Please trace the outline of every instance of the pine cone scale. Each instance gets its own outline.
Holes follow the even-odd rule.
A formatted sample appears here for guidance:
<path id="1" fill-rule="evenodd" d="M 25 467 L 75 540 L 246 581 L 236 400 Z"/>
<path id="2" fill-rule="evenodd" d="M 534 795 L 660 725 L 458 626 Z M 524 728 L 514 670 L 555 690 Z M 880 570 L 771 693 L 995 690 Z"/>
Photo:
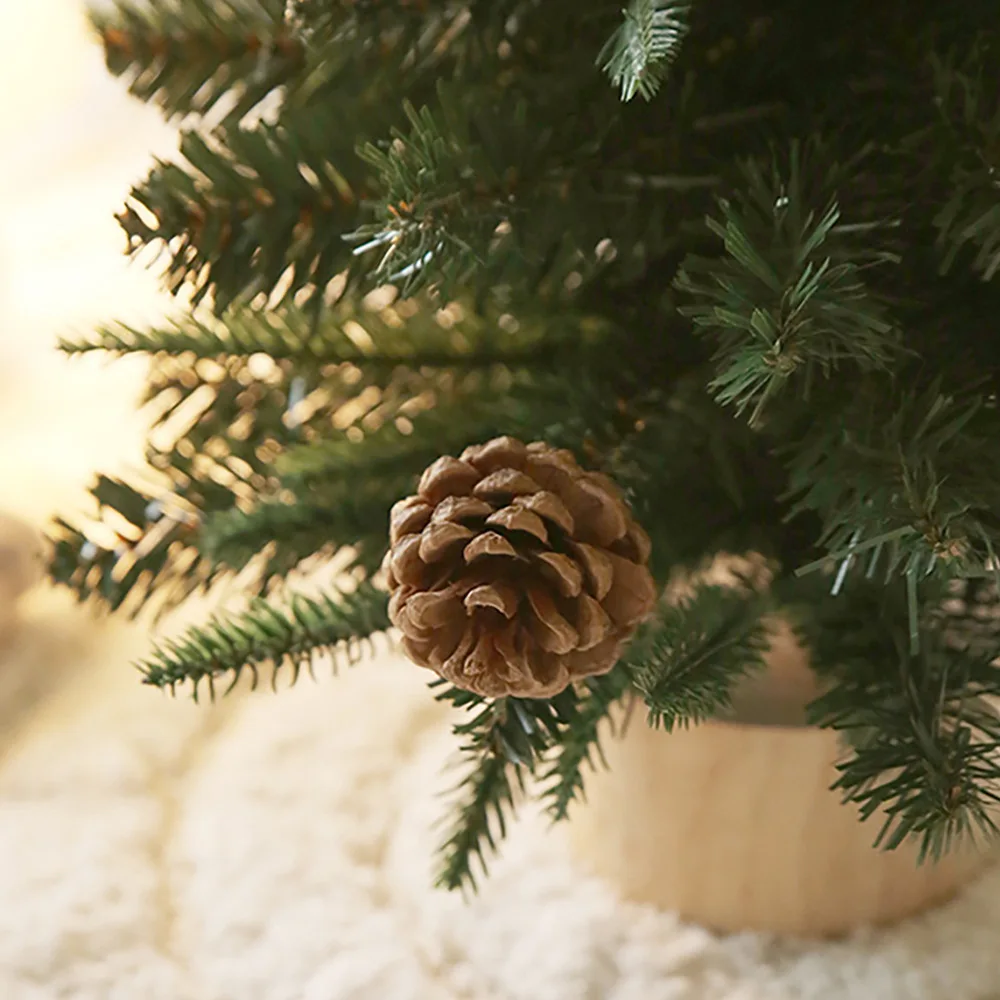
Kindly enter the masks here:
<path id="1" fill-rule="evenodd" d="M 392 549 L 390 567 L 393 577 L 402 584 L 411 585 L 418 585 L 424 580 L 426 565 L 420 557 L 419 551 L 422 535 L 418 534 L 410 534 L 401 538 Z"/>
<path id="2" fill-rule="evenodd" d="M 485 557 L 504 557 L 518 559 L 518 553 L 516 549 L 507 538 L 495 531 L 488 531 L 480 535 L 466 546 L 463 553 L 464 561 L 468 564 Z"/>
<path id="3" fill-rule="evenodd" d="M 458 542 L 466 542 L 475 537 L 475 532 L 461 523 L 450 521 L 430 522 L 420 535 L 420 543 L 418 549 L 420 559 L 425 563 L 435 563 L 446 557 Z"/>
<path id="4" fill-rule="evenodd" d="M 452 496 L 445 499 L 434 509 L 430 519 L 436 522 L 462 522 L 468 519 L 485 518 L 493 513 L 493 507 L 484 501 L 468 496 Z M 410 530 L 422 530 L 424 524 L 420 528 Z"/>
<path id="5" fill-rule="evenodd" d="M 390 541 L 394 545 L 405 536 L 423 530 L 434 512 L 434 508 L 417 497 L 411 497 L 406 500 L 394 505 L 390 514 Z"/>
<path id="6" fill-rule="evenodd" d="M 564 503 L 553 493 L 543 490 L 533 495 L 515 498 L 514 503 L 536 514 L 555 525 L 568 535 L 572 535 L 575 528 L 575 522 L 571 513 Z"/>
<path id="7" fill-rule="evenodd" d="M 478 471 L 468 463 L 445 455 L 433 463 L 422 476 L 418 488 L 418 495 L 424 502 L 434 506 L 450 496 L 468 496 L 481 477 Z"/>
<path id="8" fill-rule="evenodd" d="M 579 612 L 576 624 L 579 636 L 578 648 L 583 652 L 592 649 L 604 640 L 613 630 L 613 623 L 610 616 L 596 600 L 585 593 L 581 598 L 579 605 Z"/>
<path id="9" fill-rule="evenodd" d="M 498 611 L 508 619 L 512 619 L 517 612 L 520 601 L 520 596 L 516 588 L 506 583 L 499 582 L 492 584 L 480 585 L 469 592 L 464 601 L 465 607 L 470 610 L 477 607 L 492 608 Z"/>
<path id="10" fill-rule="evenodd" d="M 533 615 L 529 627 L 541 648 L 551 653 L 566 654 L 578 647 L 579 636 L 575 628 L 560 612 L 550 594 L 543 589 L 532 587 L 527 591 L 527 598 Z"/>
<path id="11" fill-rule="evenodd" d="M 580 597 L 583 587 L 583 572 L 579 565 L 568 556 L 563 553 L 551 551 L 540 551 L 533 554 L 535 560 L 541 564 L 542 573 L 553 582 L 563 597 L 570 598 Z"/>
<path id="12" fill-rule="evenodd" d="M 583 543 L 574 543 L 572 549 L 583 569 L 594 597 L 599 601 L 604 599 L 610 590 L 613 581 L 614 567 L 611 562 L 609 553 L 603 552 L 593 546 Z"/>
<path id="13" fill-rule="evenodd" d="M 609 553 L 608 557 L 612 564 L 612 584 L 602 602 L 604 608 L 617 626 L 627 628 L 633 626 L 644 617 L 655 598 L 652 581 L 648 573 L 636 564 L 614 553 Z"/>
<path id="14" fill-rule="evenodd" d="M 460 458 L 442 457 L 421 476 L 417 494 L 395 505 L 390 517 L 391 548 L 385 565 L 392 595 L 388 614 L 403 636 L 403 648 L 411 658 L 457 684 L 486 696 L 546 697 L 558 692 L 575 679 L 612 669 L 635 624 L 651 609 L 656 595 L 646 563 L 649 539 L 636 523 L 616 486 L 607 477 L 581 469 L 571 454 L 539 443 L 526 445 L 509 437 L 465 449 Z"/>
<path id="15" fill-rule="evenodd" d="M 491 473 L 474 486 L 474 496 L 484 499 L 507 496 L 513 498 L 519 496 L 534 495 L 541 491 L 541 486 L 531 477 L 516 469 L 503 468 Z"/>
<path id="16" fill-rule="evenodd" d="M 503 507 L 485 519 L 487 524 L 511 531 L 521 531 L 532 535 L 544 544 L 549 544 L 549 535 L 542 518 L 522 506 L 511 506 Z"/>

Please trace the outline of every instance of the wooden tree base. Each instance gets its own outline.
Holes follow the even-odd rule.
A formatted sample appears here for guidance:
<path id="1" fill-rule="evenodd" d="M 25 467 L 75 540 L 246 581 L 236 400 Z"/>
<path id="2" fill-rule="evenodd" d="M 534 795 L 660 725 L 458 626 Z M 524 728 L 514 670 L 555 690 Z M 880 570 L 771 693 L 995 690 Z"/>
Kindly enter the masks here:
<path id="1" fill-rule="evenodd" d="M 915 851 L 908 846 L 889 853 L 870 847 L 879 827 L 874 819 L 860 824 L 856 812 L 829 790 L 838 747 L 835 734 L 810 727 L 713 722 L 671 734 L 649 729 L 638 705 L 622 738 L 606 733 L 602 743 L 611 769 L 588 775 L 586 803 L 579 803 L 569 822 L 573 850 L 583 867 L 611 881 L 628 899 L 678 911 L 685 918 L 721 932 L 760 930 L 807 936 L 837 936 L 863 925 L 892 923 L 946 900 L 985 866 L 988 856 L 971 849 L 958 850 L 939 862 L 916 866 Z"/>

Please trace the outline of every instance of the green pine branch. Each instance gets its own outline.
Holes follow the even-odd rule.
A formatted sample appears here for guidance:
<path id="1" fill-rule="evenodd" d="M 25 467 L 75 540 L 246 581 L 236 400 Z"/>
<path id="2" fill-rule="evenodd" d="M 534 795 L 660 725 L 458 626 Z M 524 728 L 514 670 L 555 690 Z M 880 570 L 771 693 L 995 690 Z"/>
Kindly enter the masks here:
<path id="1" fill-rule="evenodd" d="M 477 369 L 486 372 L 452 401 L 439 403 L 426 413 L 407 405 L 433 384 L 410 370 L 413 357 L 397 379 L 387 352 L 356 369 L 314 364 L 307 378 L 296 374 L 299 363 L 279 358 L 260 369 L 253 321 L 246 320 L 245 357 L 222 355 L 211 364 L 194 364 L 187 353 L 159 358 L 147 384 L 147 404 L 154 415 L 147 461 L 169 483 L 166 492 L 179 498 L 191 513 L 186 526 L 177 526 L 148 553 L 152 526 L 142 523 L 129 529 L 133 537 L 119 538 L 92 552 L 86 518 L 74 527 L 63 523 L 59 575 L 82 595 L 101 597 L 116 608 L 127 594 L 117 582 L 127 563 L 119 563 L 120 552 L 137 548 L 143 553 L 139 566 L 123 578 L 126 585 L 147 580 L 145 572 L 181 534 L 187 544 L 178 550 L 183 576 L 171 585 L 165 607 L 222 571 L 239 571 L 258 560 L 260 572 L 249 585 L 258 593 L 309 556 L 350 546 L 356 551 L 360 567 L 373 572 L 385 549 L 385 529 L 391 504 L 411 491 L 420 473 L 450 441 L 454 450 L 503 431 L 499 394 L 488 387 L 496 364 L 487 364 L 492 332 L 479 318 L 446 329 L 429 309 L 417 324 L 429 347 L 442 353 L 453 349 L 455 366 L 467 383 Z M 351 330 L 361 341 L 367 359 L 372 346 L 362 338 L 384 336 L 392 352 L 398 344 L 401 359 L 408 340 L 388 315 L 361 314 L 365 327 Z M 532 333 L 509 337 L 514 343 L 488 359 L 514 362 L 544 348 L 532 346 Z M 336 414 L 339 417 L 376 385 L 380 398 L 359 407 L 346 429 L 326 431 Z M 352 343 L 347 322 L 330 324 L 341 343 Z M 129 511 L 114 511 L 115 498 L 105 505 L 113 518 L 131 522 Z M 144 606 L 149 592 L 136 585 L 136 607 Z M 152 577 L 167 597 L 167 575 Z"/>
<path id="2" fill-rule="evenodd" d="M 437 116 L 427 106 L 419 110 L 407 100 L 404 105 L 410 131 L 395 128 L 391 145 L 369 143 L 359 151 L 379 179 L 384 194 L 378 222 L 360 227 L 351 237 L 356 244 L 355 255 L 379 254 L 373 272 L 383 280 L 399 284 L 405 296 L 424 288 L 431 273 L 444 302 L 486 263 L 487 256 L 502 254 L 513 243 L 509 232 L 497 231 L 504 224 L 510 227 L 511 200 L 517 180 L 525 174 L 516 152 L 524 146 L 524 136 L 507 127 L 505 145 L 493 130 L 503 128 L 502 119 L 488 113 L 474 123 L 444 87 L 440 89 Z M 512 114 L 513 121 L 524 126 L 525 109 L 519 106 Z"/>
<path id="3" fill-rule="evenodd" d="M 339 330 L 333 329 L 326 323 L 319 325 L 315 316 L 292 308 L 267 313 L 243 307 L 231 307 L 222 317 L 184 315 L 171 319 L 161 327 L 139 328 L 120 322 L 100 326 L 81 339 L 59 341 L 60 351 L 72 355 L 100 352 L 120 356 L 128 354 L 189 355 L 196 359 L 225 359 L 262 353 L 276 361 L 284 360 L 309 365 L 355 361 L 362 356 L 356 345 Z"/>
<path id="4" fill-rule="evenodd" d="M 340 479 L 311 490 L 304 489 L 301 496 L 287 500 L 263 499 L 247 511 L 234 508 L 208 517 L 203 526 L 200 544 L 205 555 L 217 566 L 238 571 L 260 555 L 265 555 L 259 585 L 264 588 L 276 577 L 281 577 L 307 558 L 348 548 L 354 551 L 357 564 L 371 574 L 379 566 L 388 544 L 387 528 L 391 506 L 414 490 L 419 470 L 403 469 L 359 476 L 358 480 Z M 365 447 L 360 443 L 350 446 L 363 453 Z"/>
<path id="5" fill-rule="evenodd" d="M 667 729 L 701 722 L 728 708 L 733 682 L 748 673 L 762 668 L 768 643 L 766 613 L 770 605 L 762 598 L 739 589 L 701 584 L 676 604 L 662 604 L 652 622 L 641 630 L 620 663 L 630 673 L 632 683 L 647 705 L 649 725 Z"/>
<path id="6" fill-rule="evenodd" d="M 960 60 L 954 49 L 944 57 L 933 60 L 936 105 L 941 117 L 940 128 L 932 134 L 939 140 L 936 150 L 947 150 L 946 164 L 950 164 L 947 195 L 934 220 L 941 252 L 941 271 L 948 273 L 960 257 L 967 256 L 972 270 L 985 281 L 992 279 L 1000 268 L 1000 203 L 996 195 L 995 175 L 1000 163 L 1000 102 L 992 85 L 996 72 L 996 59 L 985 39 L 980 39 Z"/>
<path id="7" fill-rule="evenodd" d="M 856 560 L 831 582 L 831 574 L 784 579 L 778 599 L 810 655 L 810 664 L 820 677 L 823 694 L 809 706 L 809 722 L 840 732 L 844 742 L 834 789 L 858 808 L 861 818 L 877 818 L 876 845 L 890 850 L 910 838 L 917 844 L 921 858 L 942 856 L 956 841 L 995 836 L 994 820 L 1000 764 L 1000 724 L 995 701 L 1000 688 L 1000 637 L 995 620 L 996 588 L 991 581 L 923 579 L 916 608 L 904 580 L 881 581 L 866 571 L 865 560 Z M 911 615 L 915 613 L 920 642 L 911 644 Z"/>
<path id="8" fill-rule="evenodd" d="M 660 186 L 624 164 L 614 170 L 600 164 L 604 131 L 568 109 L 570 99 L 575 110 L 581 94 L 515 93 L 497 106 L 491 86 L 465 87 L 441 83 L 434 104 L 403 103 L 408 127 L 395 126 L 388 141 L 366 143 L 359 151 L 377 179 L 382 193 L 375 205 L 376 220 L 359 226 L 349 237 L 366 270 L 378 280 L 398 284 L 405 296 L 429 287 L 444 300 L 471 291 L 487 302 L 497 289 L 517 289 L 520 302 L 571 301 L 571 292 L 615 267 L 642 268 L 642 260 L 616 262 L 619 246 L 639 247 L 651 259 L 679 241 L 668 220 L 676 218 L 678 195 L 713 187 L 716 177 L 667 177 Z"/>
<path id="9" fill-rule="evenodd" d="M 687 0 L 630 0 L 628 7 L 624 8 L 622 21 L 601 52 L 598 61 L 619 91 L 623 101 L 630 101 L 637 93 L 647 100 L 652 99 L 661 87 L 688 31 L 691 5 Z"/>
<path id="10" fill-rule="evenodd" d="M 752 160 L 743 166 L 743 188 L 718 201 L 721 218 L 708 217 L 707 228 L 723 242 L 723 254 L 717 257 L 687 256 L 674 283 L 689 300 L 680 311 L 692 319 L 696 328 L 716 340 L 716 376 L 710 384 L 720 404 L 734 405 L 739 413 L 752 406 L 751 422 L 756 422 L 766 403 L 794 378 L 802 393 L 818 375 L 828 376 L 846 361 L 865 371 L 885 368 L 898 353 L 898 334 L 882 302 L 866 288 L 861 274 L 872 266 L 896 261 L 892 254 L 871 249 L 875 227 L 867 227 L 860 242 L 845 225 L 836 198 L 825 194 L 819 204 L 807 189 L 806 178 L 814 175 L 816 152 L 793 144 L 787 166 L 774 162 L 766 170 Z"/>
<path id="11" fill-rule="evenodd" d="M 1000 550 L 1000 461 L 992 444 L 1000 433 L 1000 416 L 987 387 L 966 386 L 953 394 L 944 390 L 940 379 L 899 392 L 862 393 L 849 402 L 837 418 L 811 428 L 791 458 L 789 495 L 795 499 L 791 512 L 814 511 L 823 519 L 823 532 L 819 541 L 829 555 L 799 571 L 861 560 L 888 580 L 900 574 L 915 582 L 933 574 L 937 579 L 986 573 Z"/>
<path id="12" fill-rule="evenodd" d="M 189 628 L 180 638 L 162 640 L 147 659 L 140 664 L 145 683 L 172 691 L 189 683 L 195 700 L 203 683 L 214 698 L 216 681 L 230 674 L 228 690 L 233 689 L 246 669 L 256 685 L 261 668 L 271 666 L 273 684 L 281 667 L 291 668 L 293 683 L 304 666 L 311 667 L 317 655 L 328 653 L 349 663 L 358 662 L 372 636 L 388 631 L 387 595 L 364 582 L 355 591 L 311 597 L 296 593 L 281 607 L 262 599 L 253 600 L 244 612 L 215 617 L 206 625 Z"/>
<path id="13" fill-rule="evenodd" d="M 571 690 L 552 699 L 530 700 L 508 697 L 489 701 L 469 692 L 448 685 L 436 695 L 439 700 L 446 701 L 469 714 L 471 718 L 454 726 L 454 732 L 463 740 L 461 749 L 467 770 L 456 792 L 457 800 L 456 811 L 441 851 L 441 864 L 437 880 L 439 885 L 450 890 L 466 887 L 476 890 L 477 872 L 486 875 L 489 855 L 495 853 L 516 810 L 517 801 L 559 729 L 560 720 L 574 696 Z M 431 684 L 440 688 L 444 681 Z"/>
<path id="14" fill-rule="evenodd" d="M 90 19 L 102 42 L 109 71 L 116 76 L 127 76 L 131 95 L 161 107 L 168 118 L 190 114 L 206 115 L 228 95 L 234 104 L 226 116 L 238 120 L 301 70 L 305 60 L 305 47 L 284 22 L 284 0 L 229 0 L 222 4 L 214 0 L 159 0 L 155 3 L 124 3 L 90 10 Z"/>
<path id="15" fill-rule="evenodd" d="M 323 438 L 290 450 L 275 463 L 282 487 L 298 500 L 307 524 L 308 537 L 317 542 L 324 538 L 329 545 L 355 547 L 361 564 L 371 572 L 378 566 L 386 547 L 389 512 L 393 504 L 414 491 L 421 472 L 442 454 L 455 454 L 467 445 L 502 433 L 502 410 L 493 408 L 498 398 L 486 392 L 446 399 L 426 411 L 401 420 L 389 419 L 359 436 L 347 432 L 329 433 Z"/>
<path id="16" fill-rule="evenodd" d="M 440 405 L 414 418 L 409 433 L 402 432 L 395 422 L 386 422 L 357 441 L 343 433 L 290 450 L 278 463 L 282 484 L 299 500 L 307 522 L 305 540 L 355 548 L 361 565 L 371 572 L 378 567 L 387 544 L 387 525 L 393 503 L 412 493 L 423 470 L 442 454 L 454 454 L 467 444 L 487 439 L 501 432 L 494 416 L 477 415 L 477 402 L 461 400 L 455 403 Z"/>
<path id="17" fill-rule="evenodd" d="M 307 491 L 313 496 L 345 498 L 367 481 L 411 482 L 432 462 L 443 454 L 454 454 L 466 446 L 503 433 L 504 419 L 503 396 L 486 390 L 444 396 L 436 405 L 407 417 L 404 422 L 386 421 L 357 441 L 347 434 L 329 434 L 320 440 L 291 450 L 276 463 L 283 483 L 293 491 Z"/>
<path id="18" fill-rule="evenodd" d="M 941 613 L 943 589 L 930 587 L 921 608 L 919 650 L 911 650 L 907 594 L 901 582 L 885 586 L 856 575 L 837 597 L 799 609 L 812 652 L 813 667 L 825 678 L 824 694 L 809 707 L 810 722 L 840 732 L 847 740 L 834 788 L 858 808 L 862 819 L 877 816 L 882 821 L 874 843 L 888 850 L 911 838 L 919 845 L 920 857 L 938 858 L 957 841 L 998 834 L 992 815 L 1000 799 L 995 789 L 1000 778 L 1000 722 L 995 703 L 1000 690 L 1000 642 L 995 634 L 972 645 L 963 640 L 963 630 Z"/>
<path id="19" fill-rule="evenodd" d="M 303 561 L 321 552 L 333 550 L 344 543 L 342 511 L 303 502 L 297 503 L 264 500 L 247 511 L 234 508 L 211 515 L 206 519 L 201 532 L 200 549 L 213 564 L 237 573 L 243 570 L 266 549 L 271 550 L 262 574 L 261 586 L 266 587 L 274 578 L 284 576 Z M 357 544 L 356 531 L 347 535 L 347 544 Z"/>
<path id="20" fill-rule="evenodd" d="M 359 200 L 367 195 L 366 179 L 329 110 L 314 109 L 249 129 L 233 125 L 217 129 L 209 139 L 192 130 L 181 135 L 181 162 L 158 161 L 144 182 L 133 189 L 120 218 L 132 255 L 153 244 L 166 259 L 164 281 L 173 293 L 187 286 L 196 305 L 211 292 L 215 311 L 221 314 L 235 299 L 273 294 L 281 281 L 280 298 L 285 299 L 304 287 L 324 290 L 336 275 L 350 266 L 351 255 L 341 236 L 355 227 Z"/>
<path id="21" fill-rule="evenodd" d="M 113 610 L 121 607 L 133 614 L 150 605 L 163 612 L 209 584 L 236 561 L 203 549 L 205 522 L 238 508 L 258 493 L 275 489 L 273 458 L 289 443 L 299 441 L 312 422 L 328 421 L 336 400 L 317 408 L 296 428 L 286 421 L 292 376 L 276 367 L 265 381 L 248 379 L 245 363 L 194 375 L 191 364 L 171 359 L 154 369 L 147 385 L 148 405 L 155 410 L 146 457 L 149 469 L 126 482 L 101 475 L 90 492 L 91 507 L 59 519 L 54 528 L 55 558 L 52 569 L 54 578 L 74 590 L 81 600 L 94 598 Z M 258 539 L 262 549 L 269 541 L 264 534 Z M 266 572 L 258 584 L 265 587 L 269 578 Z"/>
<path id="22" fill-rule="evenodd" d="M 611 709 L 622 700 L 630 683 L 627 670 L 617 668 L 602 676 L 587 678 L 583 683 L 584 692 L 575 692 L 576 696 L 571 702 L 572 709 L 563 721 L 558 737 L 547 757 L 547 764 L 540 777 L 543 787 L 542 795 L 547 801 L 548 812 L 554 821 L 566 820 L 571 803 L 584 798 L 586 768 L 594 769 L 598 763 L 607 767 L 600 743 L 601 727 L 608 720 Z"/>
<path id="23" fill-rule="evenodd" d="M 148 606 L 161 613 L 175 606 L 193 593 L 206 588 L 217 578 L 217 569 L 197 552 L 198 512 L 185 497 L 160 489 L 142 487 L 101 475 L 89 492 L 95 508 L 89 517 L 57 518 L 50 531 L 53 549 L 48 572 L 54 581 L 71 589 L 80 601 L 97 600 L 109 609 L 135 615 Z"/>
<path id="24" fill-rule="evenodd" d="M 379 565 L 386 546 L 386 528 L 391 505 L 412 491 L 419 475 L 439 454 L 435 442 L 427 441 L 424 420 L 436 425 L 447 417 L 434 409 L 410 422 L 411 432 L 405 435 L 392 418 L 398 404 L 392 403 L 386 419 L 378 427 L 356 436 L 356 426 L 296 445 L 296 431 L 286 426 L 282 397 L 269 404 L 266 398 L 258 400 L 254 415 L 258 421 L 268 405 L 281 433 L 267 433 L 267 424 L 253 426 L 253 437 L 266 434 L 253 464 L 261 481 L 252 492 L 255 502 L 248 505 L 246 496 L 230 495 L 228 504 L 214 506 L 204 519 L 199 536 L 200 552 L 217 567 L 239 572 L 260 555 L 263 559 L 257 585 L 262 589 L 309 557 L 350 547 L 354 549 L 360 566 L 371 572 Z M 229 437 L 213 438 L 198 448 L 213 454 L 215 464 L 192 466 L 178 450 L 186 451 L 191 441 L 190 431 L 169 453 L 156 456 L 167 460 L 171 473 L 199 483 L 208 477 L 210 486 L 225 466 Z M 314 413 L 306 425 L 307 430 L 325 417 Z M 472 416 L 467 407 L 462 407 L 466 421 Z M 245 442 L 236 441 L 237 454 Z M 325 407 L 326 421 L 332 407 Z"/>
<path id="25" fill-rule="evenodd" d="M 425 74 L 438 72 L 466 51 L 462 45 L 468 32 L 464 30 L 471 8 L 512 7 L 509 2 L 484 3 L 480 0 L 451 0 L 426 3 L 409 0 L 379 0 L 375 2 L 346 2 L 340 0 L 287 0 L 287 24 L 308 43 L 311 81 L 303 88 L 310 100 L 329 99 L 331 83 L 329 68 L 330 62 L 350 62 L 355 71 L 371 75 L 378 70 L 391 77 L 399 90 L 408 89 Z M 293 100 L 299 95 L 293 90 Z"/>
<path id="26" fill-rule="evenodd" d="M 275 361 L 289 361 L 299 370 L 344 364 L 354 364 L 381 378 L 401 367 L 470 370 L 500 365 L 511 367 L 550 363 L 560 347 L 559 328 L 571 326 L 565 319 L 543 333 L 534 322 L 519 323 L 516 334 L 500 328 L 495 316 L 482 316 L 453 303 L 443 315 L 431 304 L 408 299 L 405 317 L 390 307 L 379 311 L 367 309 L 353 297 L 319 313 L 287 305 L 279 310 L 264 312 L 236 305 L 220 317 L 182 315 L 150 330 L 119 323 L 101 326 L 81 339 L 60 341 L 60 349 L 72 356 L 97 351 L 118 355 L 142 353 L 224 361 L 264 354 Z"/>
<path id="27" fill-rule="evenodd" d="M 191 114 L 204 116 L 221 103 L 229 103 L 222 121 L 234 125 L 270 97 L 279 97 L 282 107 L 301 107 L 328 102 L 337 90 L 345 97 L 352 84 L 381 70 L 387 89 L 403 89 L 446 60 L 460 30 L 463 4 L 447 4 L 433 9 L 411 4 L 291 3 L 281 0 L 159 0 L 153 4 L 122 0 L 109 9 L 94 8 L 89 15 L 104 47 L 107 66 L 112 75 L 128 77 L 130 92 L 142 100 L 156 103 L 169 118 Z M 408 66 L 396 66 L 393 55 Z"/>
<path id="28" fill-rule="evenodd" d="M 274 484 L 273 464 L 276 456 L 330 419 L 332 413 L 359 390 L 354 386 L 341 386 L 336 376 L 328 380 L 321 399 L 310 403 L 308 412 L 300 416 L 295 409 L 296 399 L 306 399 L 320 378 L 299 376 L 290 364 L 271 365 L 264 371 L 248 359 L 234 359 L 221 364 L 194 364 L 184 357 L 159 359 L 147 382 L 145 408 L 151 420 L 146 460 L 202 510 L 225 509 L 241 497 L 244 501 Z"/>

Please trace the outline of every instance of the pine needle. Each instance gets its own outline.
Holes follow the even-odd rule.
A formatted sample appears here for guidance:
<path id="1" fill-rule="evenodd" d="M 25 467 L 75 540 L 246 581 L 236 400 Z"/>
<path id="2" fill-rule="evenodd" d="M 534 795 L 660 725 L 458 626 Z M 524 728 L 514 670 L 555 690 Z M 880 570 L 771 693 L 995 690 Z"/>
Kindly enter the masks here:
<path id="1" fill-rule="evenodd" d="M 602 67 L 620 90 L 622 101 L 630 101 L 637 93 L 647 100 L 655 96 L 665 79 L 687 33 L 691 3 L 674 0 L 631 0 L 629 6 L 623 10 L 623 20 L 598 57 Z"/>
<path id="2" fill-rule="evenodd" d="M 350 663 L 357 662 L 371 636 L 388 630 L 387 594 L 364 582 L 354 592 L 329 594 L 314 598 L 295 594 L 283 608 L 262 599 L 254 600 L 243 613 L 215 617 L 206 625 L 191 628 L 178 638 L 163 640 L 139 667 L 147 684 L 174 691 L 179 686 L 189 683 L 196 701 L 203 681 L 214 698 L 216 680 L 231 674 L 228 690 L 234 687 L 245 669 L 250 672 L 256 685 L 260 668 L 271 666 L 273 684 L 280 666 L 290 666 L 294 684 L 303 665 L 309 665 L 320 652 L 331 652 Z"/>
<path id="3" fill-rule="evenodd" d="M 576 699 L 571 717 L 549 758 L 548 765 L 541 778 L 544 788 L 543 795 L 548 801 L 548 811 L 554 822 L 566 819 L 572 802 L 584 797 L 586 767 L 594 768 L 597 763 L 607 766 L 600 744 L 600 729 L 612 709 L 623 697 L 629 686 L 628 672 L 622 669 L 616 669 L 608 674 L 587 679 L 583 685 L 585 692 Z"/>
<path id="4" fill-rule="evenodd" d="M 633 643 L 623 660 L 635 687 L 647 704 L 649 724 L 668 730 L 705 720 L 729 706 L 730 689 L 737 679 L 752 670 L 761 668 L 767 645 L 766 624 L 762 616 L 769 606 L 763 598 L 729 587 L 702 585 L 689 597 L 674 605 L 664 605 L 658 616 Z"/>

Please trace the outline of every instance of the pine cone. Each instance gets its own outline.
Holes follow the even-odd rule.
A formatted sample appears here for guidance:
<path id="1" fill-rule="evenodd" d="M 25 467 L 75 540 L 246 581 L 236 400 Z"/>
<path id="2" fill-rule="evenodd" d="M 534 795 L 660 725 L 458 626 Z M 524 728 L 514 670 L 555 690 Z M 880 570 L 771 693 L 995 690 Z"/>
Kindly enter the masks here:
<path id="1" fill-rule="evenodd" d="M 580 469 L 571 452 L 503 437 L 466 449 L 459 458 L 441 457 L 424 472 L 416 494 L 396 504 L 391 511 L 391 547 L 385 562 L 391 595 L 388 615 L 402 633 L 404 650 L 417 663 L 431 668 L 457 686 L 491 697 L 510 695 L 535 698 L 553 696 L 576 679 L 609 671 L 617 661 L 623 645 L 655 602 L 654 583 L 646 565 L 650 551 L 649 537 L 633 518 L 616 485 L 604 475 Z"/>

